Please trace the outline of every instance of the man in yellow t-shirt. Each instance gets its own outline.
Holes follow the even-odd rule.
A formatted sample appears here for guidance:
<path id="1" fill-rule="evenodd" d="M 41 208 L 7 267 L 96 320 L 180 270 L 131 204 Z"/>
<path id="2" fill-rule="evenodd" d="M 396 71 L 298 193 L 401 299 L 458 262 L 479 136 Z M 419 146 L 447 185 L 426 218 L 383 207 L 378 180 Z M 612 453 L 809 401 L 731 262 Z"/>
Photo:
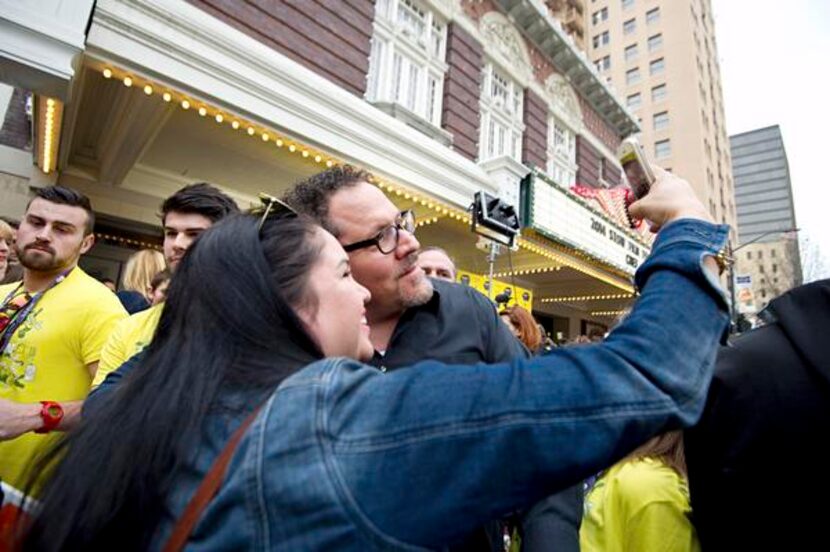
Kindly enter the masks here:
<path id="1" fill-rule="evenodd" d="M 174 271 L 187 249 L 201 233 L 223 217 L 239 211 L 235 202 L 220 190 L 207 184 L 200 183 L 184 187 L 165 200 L 162 206 L 162 221 L 164 228 L 163 252 L 170 271 Z M 146 347 L 152 339 L 163 308 L 163 302 L 146 310 L 135 314 L 118 324 L 107 341 L 101 354 L 101 361 L 93 382 L 93 387 L 99 386 L 109 375 Z"/>
<path id="2" fill-rule="evenodd" d="M 76 267 L 80 256 L 92 247 L 94 216 L 88 198 L 69 188 L 50 186 L 36 191 L 17 232 L 16 251 L 24 268 L 23 283 L 0 286 L 0 429 L 0 480 L 19 489 L 25 489 L 36 456 L 56 440 L 57 434 L 51 432 L 71 429 L 78 422 L 81 405 L 88 393 L 99 359 L 100 351 L 113 325 L 127 315 L 117 298 L 104 286 Z M 42 477 L 37 478 L 35 490 L 42 482 Z"/>

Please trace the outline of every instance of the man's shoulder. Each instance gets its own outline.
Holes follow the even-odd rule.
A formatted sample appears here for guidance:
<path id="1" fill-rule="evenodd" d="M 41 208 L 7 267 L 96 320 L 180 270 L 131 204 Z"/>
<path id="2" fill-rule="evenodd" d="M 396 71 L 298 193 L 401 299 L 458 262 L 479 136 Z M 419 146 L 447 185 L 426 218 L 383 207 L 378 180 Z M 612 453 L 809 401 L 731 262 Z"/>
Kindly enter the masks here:
<path id="1" fill-rule="evenodd" d="M 147 328 L 154 329 L 158 324 L 163 308 L 163 303 L 161 303 L 129 316 L 118 323 L 118 329 L 122 332 L 126 332 L 138 331 L 143 328 Z"/>
<path id="2" fill-rule="evenodd" d="M 450 282 L 439 280 L 433 280 L 433 285 L 438 297 L 439 304 L 443 310 L 444 308 L 455 309 L 469 309 L 474 310 L 481 309 L 492 310 L 494 307 L 487 297 L 472 287 L 458 283 Z"/>
<path id="3" fill-rule="evenodd" d="M 115 294 L 98 280 L 89 275 L 79 267 L 76 267 L 66 278 L 64 282 L 56 286 L 55 290 L 60 290 L 63 297 L 67 296 L 79 301 L 86 301 L 93 297 L 95 301 L 102 302 L 108 306 L 112 305 L 116 305 L 120 306 L 120 302 Z"/>

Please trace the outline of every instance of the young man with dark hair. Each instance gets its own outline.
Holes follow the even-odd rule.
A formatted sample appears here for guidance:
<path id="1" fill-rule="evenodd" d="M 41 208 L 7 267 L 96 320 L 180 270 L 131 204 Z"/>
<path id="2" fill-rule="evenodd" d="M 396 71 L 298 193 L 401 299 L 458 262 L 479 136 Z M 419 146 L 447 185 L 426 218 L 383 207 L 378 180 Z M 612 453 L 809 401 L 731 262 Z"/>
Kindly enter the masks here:
<path id="1" fill-rule="evenodd" d="M 161 215 L 164 234 L 163 253 L 169 270 L 173 273 L 185 253 L 199 235 L 216 222 L 229 215 L 240 211 L 234 200 L 217 188 L 207 183 L 198 183 L 182 188 L 163 202 Z M 164 303 L 158 303 L 150 308 L 133 315 L 116 326 L 102 351 L 100 366 L 93 382 L 93 387 L 99 386 L 107 376 L 144 348 L 151 340 L 161 315 Z"/>
<path id="2" fill-rule="evenodd" d="M 80 256 L 92 247 L 94 216 L 88 198 L 70 188 L 51 186 L 36 191 L 18 228 L 15 248 L 24 270 L 22 282 L 0 287 L 0 432 L 0 480 L 21 489 L 27 481 L 27 471 L 40 451 L 52 444 L 57 436 L 51 432 L 70 429 L 78 422 L 81 405 L 88 392 L 99 362 L 101 350 L 112 325 L 127 316 L 115 295 L 77 266 Z"/>
<path id="3" fill-rule="evenodd" d="M 420 245 L 414 234 L 415 228 L 414 213 L 400 211 L 372 182 L 371 174 L 349 166 L 337 166 L 299 183 L 282 198 L 296 210 L 313 217 L 339 240 L 348 254 L 353 277 L 371 292 L 371 299 L 367 306 L 367 318 L 370 328 L 370 338 L 376 351 L 371 363 L 385 372 L 430 359 L 456 364 L 495 363 L 529 356 L 527 351 L 500 320 L 494 307 L 486 297 L 471 288 L 428 278 L 418 265 Z M 569 551 L 578 549 L 578 528 L 581 511 L 581 489 L 576 489 L 560 501 L 537 510 L 533 518 L 534 527 L 554 527 L 547 534 L 546 550 Z M 502 550 L 502 535 L 498 524 L 490 524 L 485 538 L 483 531 L 452 550 Z"/>

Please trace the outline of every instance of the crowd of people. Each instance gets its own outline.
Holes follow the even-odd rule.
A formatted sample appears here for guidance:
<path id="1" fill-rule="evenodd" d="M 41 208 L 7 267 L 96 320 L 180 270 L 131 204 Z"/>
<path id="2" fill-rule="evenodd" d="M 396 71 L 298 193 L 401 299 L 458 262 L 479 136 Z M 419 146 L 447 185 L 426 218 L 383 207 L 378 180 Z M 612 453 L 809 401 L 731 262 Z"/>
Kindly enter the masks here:
<path id="1" fill-rule="evenodd" d="M 629 208 L 658 231 L 652 252 L 634 277 L 640 296 L 625 319 L 607 335 L 581 346 L 551 347 L 529 311 L 514 305 L 499 311 L 483 294 L 455 282 L 455 263 L 441 248 L 422 248 L 415 234 L 415 212 L 398 210 L 363 171 L 344 164 L 297 183 L 281 199 L 263 194 L 263 206 L 245 213 L 219 188 L 203 183 L 184 187 L 162 202 L 163 262 L 151 251 L 131 258 L 118 296 L 83 271 L 77 261 L 93 244 L 94 211 L 85 195 L 60 185 L 37 189 L 15 232 L 0 224 L 0 278 L 21 271 L 0 289 L 0 477 L 21 507 L 12 523 L 0 523 L 5 546 L 23 550 L 528 550 L 718 550 L 749 528 L 750 516 L 721 517 L 722 510 L 737 501 L 766 520 L 770 512 L 749 501 L 765 465 L 749 449 L 766 451 L 778 436 L 776 423 L 755 415 L 752 448 L 741 433 L 751 398 L 740 395 L 753 363 L 729 353 L 729 372 L 714 371 L 727 326 L 727 303 L 719 281 L 729 227 L 715 224 L 685 181 L 660 169 L 652 192 Z M 791 405 L 793 418 L 815 432 L 827 427 L 828 348 L 795 340 L 780 363 L 801 361 L 798 384 L 813 393 L 809 408 Z M 807 301 L 819 320 L 830 312 L 830 287 L 826 282 L 782 303 L 779 320 L 765 330 L 784 343 Z M 802 489 L 779 486 L 780 497 L 797 500 Z M 798 460 L 818 470 L 823 456 Z M 744 354 L 750 359 L 757 346 L 747 343 Z M 768 388 L 761 384 L 751 389 L 764 397 Z M 783 533 L 767 529 L 767 543 Z M 726 430 L 721 416 L 735 421 Z"/>

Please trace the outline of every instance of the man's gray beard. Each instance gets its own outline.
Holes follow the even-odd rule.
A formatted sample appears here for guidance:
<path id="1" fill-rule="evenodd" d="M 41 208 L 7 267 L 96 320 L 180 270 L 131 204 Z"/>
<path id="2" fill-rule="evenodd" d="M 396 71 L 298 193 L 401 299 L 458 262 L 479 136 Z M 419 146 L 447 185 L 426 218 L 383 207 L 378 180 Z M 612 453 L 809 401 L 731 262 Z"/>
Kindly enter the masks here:
<path id="1" fill-rule="evenodd" d="M 402 294 L 402 302 L 405 308 L 420 306 L 426 304 L 432 297 L 434 290 L 432 283 L 429 278 L 424 276 L 422 279 L 422 283 L 415 289 L 410 292 L 406 292 Z"/>

